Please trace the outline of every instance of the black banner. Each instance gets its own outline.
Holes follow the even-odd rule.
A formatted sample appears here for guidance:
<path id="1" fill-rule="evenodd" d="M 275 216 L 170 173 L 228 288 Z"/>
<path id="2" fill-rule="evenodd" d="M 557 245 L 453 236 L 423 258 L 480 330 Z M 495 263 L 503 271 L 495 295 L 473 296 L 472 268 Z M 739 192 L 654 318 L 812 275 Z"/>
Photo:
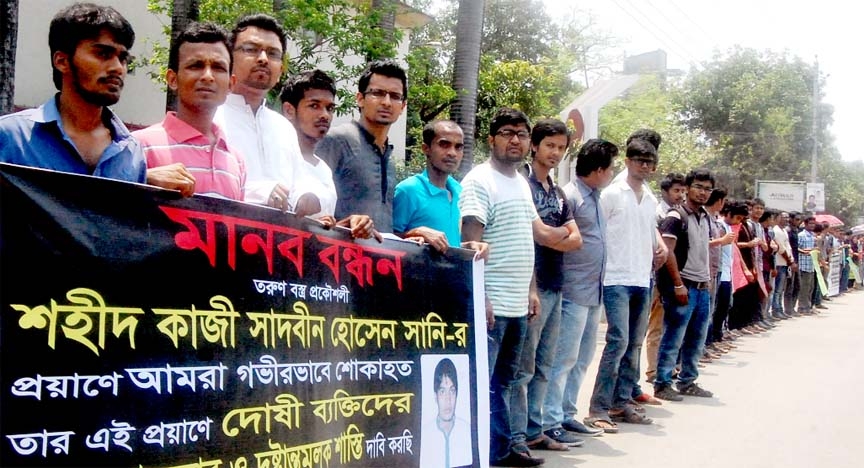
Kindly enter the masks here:
<path id="1" fill-rule="evenodd" d="M 263 207 L 206 197 L 181 198 L 171 192 L 135 184 L 5 165 L 2 165 L 0 333 L 0 462 L 1 466 L 222 467 L 378 467 L 443 466 L 480 465 L 478 438 L 478 379 L 486 381 L 477 368 L 471 252 L 455 249 L 443 255 L 412 243 L 395 241 L 352 240 L 345 230 L 325 230 L 316 223 Z M 456 370 L 448 396 L 436 386 L 435 372 L 448 359 Z M 457 441 L 445 436 L 436 423 L 445 412 L 454 434 L 470 434 Z"/>

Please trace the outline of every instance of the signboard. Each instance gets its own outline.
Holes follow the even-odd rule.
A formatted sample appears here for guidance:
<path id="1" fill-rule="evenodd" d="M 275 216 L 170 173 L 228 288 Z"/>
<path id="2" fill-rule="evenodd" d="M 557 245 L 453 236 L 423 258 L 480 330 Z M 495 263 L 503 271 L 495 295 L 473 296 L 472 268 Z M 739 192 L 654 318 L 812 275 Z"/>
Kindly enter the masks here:
<path id="1" fill-rule="evenodd" d="M 825 211 L 824 184 L 820 183 L 807 183 L 806 186 L 807 196 L 805 204 L 805 210 L 809 212 L 821 212 Z"/>
<path id="2" fill-rule="evenodd" d="M 345 230 L 331 231 L 270 208 L 205 197 L 180 198 L 173 192 L 115 181 L 4 165 L 0 166 L 3 208 L 0 212 L 0 262 L 3 280 L 0 292 L 0 466 L 76 466 L 222 468 L 281 467 L 393 467 L 442 466 L 444 454 L 439 428 L 426 424 L 442 410 L 455 414 L 467 435 L 460 439 L 460 465 L 485 466 L 488 443 L 488 372 L 486 367 L 484 307 L 474 307 L 482 288 L 469 251 L 455 249 L 443 255 L 411 242 L 352 240 Z M 437 398 L 436 384 L 451 373 L 450 399 Z"/>
<path id="3" fill-rule="evenodd" d="M 788 212 L 793 211 L 800 212 L 804 206 L 805 190 L 805 183 L 793 181 L 763 181 L 757 180 L 756 185 L 757 197 L 765 201 L 766 207 Z"/>

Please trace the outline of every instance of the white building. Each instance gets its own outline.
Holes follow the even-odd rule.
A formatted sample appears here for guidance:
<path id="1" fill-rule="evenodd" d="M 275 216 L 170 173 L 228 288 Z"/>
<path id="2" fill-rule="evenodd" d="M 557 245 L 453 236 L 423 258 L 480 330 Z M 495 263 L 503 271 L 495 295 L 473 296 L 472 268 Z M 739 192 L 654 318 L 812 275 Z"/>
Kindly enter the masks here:
<path id="1" fill-rule="evenodd" d="M 28 0 L 19 3 L 19 18 L 15 81 L 15 105 L 22 107 L 35 107 L 40 105 L 56 92 L 52 79 L 48 34 L 49 24 L 55 13 L 76 0 Z M 146 69 L 140 68 L 128 76 L 121 99 L 113 109 L 125 122 L 134 126 L 147 126 L 160 121 L 164 117 L 165 93 L 160 85 L 151 80 Z M 100 4 L 114 6 L 132 25 L 136 34 L 135 45 L 131 51 L 134 56 L 146 56 L 152 53 L 153 43 L 168 44 L 163 32 L 165 27 L 171 24 L 170 18 L 148 12 L 146 0 L 90 0 Z M 410 30 L 432 21 L 430 17 L 399 2 L 395 21 L 396 27 L 402 31 L 402 39 L 397 49 L 397 56 L 400 60 L 408 53 Z M 399 120 L 391 127 L 390 138 L 397 158 L 404 159 L 406 127 L 406 116 L 404 112 Z M 350 65 L 359 65 L 366 61 L 362 56 L 345 57 L 345 62 Z M 347 115 L 336 118 L 334 125 L 350 120 L 354 116 Z M 356 83 L 339 83 L 340 87 L 356 91 Z M 331 62 L 324 60 L 319 67 L 324 70 L 334 69 Z M 294 50 L 289 43 L 289 54 Z"/>

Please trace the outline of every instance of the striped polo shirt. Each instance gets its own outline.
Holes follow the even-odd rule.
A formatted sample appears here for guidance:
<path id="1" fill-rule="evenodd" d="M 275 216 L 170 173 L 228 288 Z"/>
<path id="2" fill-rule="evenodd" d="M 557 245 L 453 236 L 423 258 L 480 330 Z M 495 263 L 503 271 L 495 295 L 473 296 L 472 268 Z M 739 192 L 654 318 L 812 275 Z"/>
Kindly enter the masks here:
<path id="1" fill-rule="evenodd" d="M 538 216 L 527 181 L 521 175 L 514 173 L 512 177 L 504 176 L 487 162 L 473 168 L 463 179 L 459 206 L 462 217 L 474 216 L 485 226 L 482 241 L 489 243 L 489 257 L 485 266 L 485 281 L 486 295 L 492 304 L 495 315 L 506 317 L 521 317 L 527 315 L 529 289 L 534 267 L 534 244 L 532 224 Z"/>
<path id="2" fill-rule="evenodd" d="M 134 137 L 140 141 L 146 158 L 148 168 L 152 168 L 181 162 L 195 178 L 195 194 L 212 196 L 242 201 L 246 175 L 245 163 L 242 156 L 227 145 L 224 135 L 220 128 L 213 123 L 213 130 L 217 142 L 212 145 L 207 137 L 191 126 L 178 118 L 174 112 L 168 112 L 162 122 L 132 133 Z"/>

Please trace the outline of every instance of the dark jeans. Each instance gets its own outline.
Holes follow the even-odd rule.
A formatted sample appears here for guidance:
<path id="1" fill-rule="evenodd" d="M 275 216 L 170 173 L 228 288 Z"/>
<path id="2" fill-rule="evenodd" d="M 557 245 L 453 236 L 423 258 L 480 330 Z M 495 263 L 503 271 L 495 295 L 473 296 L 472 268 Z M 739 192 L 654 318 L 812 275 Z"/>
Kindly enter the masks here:
<path id="1" fill-rule="evenodd" d="M 732 285 L 731 281 L 721 281 L 718 287 L 713 318 L 713 323 L 711 329 L 711 342 L 718 342 L 723 340 L 723 325 L 729 314 L 732 296 Z"/>
<path id="2" fill-rule="evenodd" d="M 488 332 L 488 353 L 490 376 L 489 398 L 490 412 L 490 460 L 497 460 L 505 457 L 509 454 L 511 440 L 510 419 L 510 400 L 512 391 L 515 384 L 523 342 L 527 331 L 527 317 L 508 317 L 496 316 L 494 328 Z"/>
<path id="3" fill-rule="evenodd" d="M 710 315 L 710 295 L 708 289 L 697 289 L 693 287 L 688 287 L 688 305 L 678 306 L 673 291 L 667 291 L 664 296 L 664 327 L 659 352 L 657 376 L 655 382 L 655 387 L 672 384 L 672 372 L 678 360 L 680 352 L 681 370 L 678 376 L 678 387 L 692 384 L 698 377 L 698 361 L 702 356 Z"/>
<path id="4" fill-rule="evenodd" d="M 728 323 L 728 328 L 736 330 L 752 324 L 753 310 L 759 306 L 759 286 L 754 282 L 746 285 L 740 288 L 733 293 L 733 301 L 732 306 L 729 312 Z"/>
<path id="5" fill-rule="evenodd" d="M 651 299 L 651 289 L 646 287 L 616 285 L 603 287 L 603 299 L 607 322 L 606 344 L 600 362 L 589 409 L 591 416 L 608 416 L 609 409 L 622 409 L 629 400 L 634 387 L 638 383 L 639 365 L 642 342 L 646 332 L 648 316 Z"/>
<path id="6" fill-rule="evenodd" d="M 772 296 L 772 301 L 771 305 L 773 313 L 784 313 L 784 297 L 787 284 L 787 278 L 788 267 L 784 265 L 778 265 L 776 268 L 777 274 L 774 280 L 774 290 Z"/>
<path id="7" fill-rule="evenodd" d="M 791 268 L 787 270 L 787 282 L 784 294 L 784 310 L 788 313 L 792 313 L 796 312 L 796 306 L 798 299 L 800 288 L 800 275 L 798 271 L 793 271 Z"/>

